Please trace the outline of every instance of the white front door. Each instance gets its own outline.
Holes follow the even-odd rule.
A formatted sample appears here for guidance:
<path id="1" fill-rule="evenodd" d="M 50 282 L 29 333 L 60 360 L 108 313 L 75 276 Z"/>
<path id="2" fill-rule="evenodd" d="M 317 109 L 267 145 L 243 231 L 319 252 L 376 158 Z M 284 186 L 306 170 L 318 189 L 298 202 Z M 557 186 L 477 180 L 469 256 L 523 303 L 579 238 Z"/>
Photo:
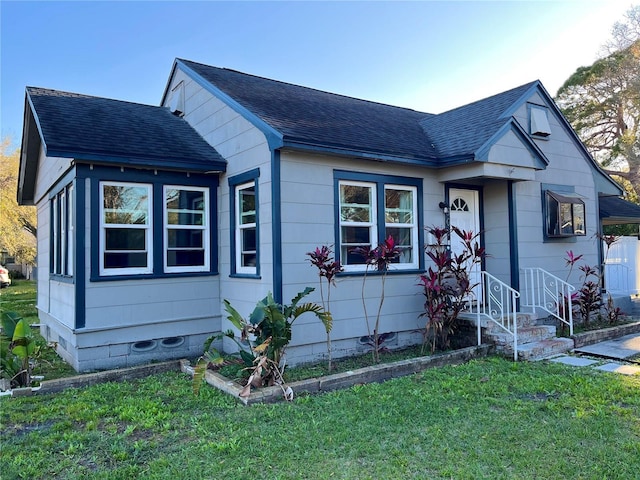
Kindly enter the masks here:
<path id="1" fill-rule="evenodd" d="M 479 192 L 476 190 L 458 189 L 451 188 L 449 192 L 450 225 L 464 231 L 471 232 L 474 234 L 480 233 L 479 202 Z M 464 248 L 463 242 L 456 234 L 452 232 L 451 237 L 451 251 L 452 255 L 458 255 L 462 253 Z M 482 265 L 475 264 L 470 273 L 470 281 L 472 285 L 479 283 L 479 273 Z M 473 290 L 476 297 L 480 301 L 481 288 L 479 286 Z"/>

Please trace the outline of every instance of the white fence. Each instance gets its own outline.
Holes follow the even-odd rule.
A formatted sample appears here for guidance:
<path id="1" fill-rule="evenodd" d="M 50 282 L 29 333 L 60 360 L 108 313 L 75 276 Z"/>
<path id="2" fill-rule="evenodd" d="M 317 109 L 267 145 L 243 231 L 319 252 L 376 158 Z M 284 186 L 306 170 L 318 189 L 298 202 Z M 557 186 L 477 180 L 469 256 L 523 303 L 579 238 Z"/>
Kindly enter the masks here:
<path id="1" fill-rule="evenodd" d="M 610 247 L 608 253 L 606 244 L 603 244 L 604 251 L 606 256 L 605 263 L 605 286 L 607 291 L 613 294 L 624 295 L 635 295 L 640 294 L 640 240 L 636 237 L 621 237 Z"/>

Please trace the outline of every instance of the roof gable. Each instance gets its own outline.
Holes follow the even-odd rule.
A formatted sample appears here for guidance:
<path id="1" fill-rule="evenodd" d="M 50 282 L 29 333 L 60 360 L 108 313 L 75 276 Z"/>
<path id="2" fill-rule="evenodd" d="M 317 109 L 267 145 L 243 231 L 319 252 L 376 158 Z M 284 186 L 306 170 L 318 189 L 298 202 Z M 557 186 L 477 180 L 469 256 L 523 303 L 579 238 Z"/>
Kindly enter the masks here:
<path id="1" fill-rule="evenodd" d="M 487 143 L 509 122 L 505 114 L 536 82 L 532 82 L 508 91 L 424 119 L 420 123 L 423 129 L 428 132 L 438 152 L 442 164 L 452 164 L 461 159 L 475 159 L 476 153 L 483 147 L 487 148 Z"/>

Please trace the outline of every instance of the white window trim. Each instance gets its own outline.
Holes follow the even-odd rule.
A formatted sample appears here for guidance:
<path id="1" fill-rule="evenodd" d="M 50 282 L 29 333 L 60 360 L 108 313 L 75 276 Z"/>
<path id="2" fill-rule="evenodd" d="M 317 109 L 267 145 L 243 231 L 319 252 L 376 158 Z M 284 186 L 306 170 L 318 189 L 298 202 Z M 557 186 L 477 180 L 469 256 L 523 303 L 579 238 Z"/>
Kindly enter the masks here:
<path id="1" fill-rule="evenodd" d="M 371 213 L 369 222 L 351 222 L 342 220 L 342 205 L 339 192 L 338 197 L 338 211 L 339 231 L 340 243 L 339 248 L 341 253 L 343 245 L 348 245 L 343 241 L 342 226 L 368 227 L 370 232 L 371 249 L 375 248 L 378 244 L 377 206 L 377 184 L 373 182 L 364 182 L 358 181 L 340 180 L 338 188 L 340 193 L 341 186 L 353 186 L 366 187 L 371 189 Z M 346 264 L 346 259 L 341 256 L 341 264 L 345 272 L 363 272 L 367 269 L 366 264 Z M 358 245 L 353 245 L 353 248 L 357 248 Z"/>
<path id="2" fill-rule="evenodd" d="M 254 194 L 257 194 L 257 181 L 255 179 L 245 183 L 234 186 L 235 220 L 235 273 L 240 274 L 257 275 L 257 266 L 259 245 L 256 244 L 256 266 L 242 266 L 242 231 L 251 228 L 256 228 L 256 243 L 258 239 L 257 223 L 255 222 L 244 224 L 241 223 L 241 213 L 242 203 L 240 197 L 241 190 L 254 187 Z M 258 205 L 256 196 L 255 213 L 255 218 L 258 219 Z"/>
<path id="3" fill-rule="evenodd" d="M 389 268 L 391 270 L 396 270 L 415 269 L 419 268 L 419 263 L 420 247 L 418 244 L 418 205 L 417 200 L 418 190 L 415 186 L 395 184 L 384 184 L 385 194 L 387 189 L 395 190 L 408 191 L 412 191 L 412 211 L 413 223 L 389 223 L 385 222 L 385 228 L 411 228 L 411 234 L 412 262 L 400 263 L 392 263 Z M 385 219 L 386 217 L 386 210 L 385 212 Z"/>
<path id="4" fill-rule="evenodd" d="M 164 273 L 200 272 L 209 271 L 210 267 L 210 228 L 209 215 L 210 217 L 209 190 L 207 187 L 200 187 L 180 185 L 163 185 L 163 246 L 163 255 Z M 169 249 L 168 234 L 170 229 L 201 230 L 203 231 L 204 265 L 188 266 L 169 266 L 167 262 L 167 256 Z M 168 189 L 203 192 L 204 201 L 203 220 L 203 225 L 169 225 L 168 220 L 168 210 L 166 207 L 166 195 Z"/>
<path id="5" fill-rule="evenodd" d="M 99 184 L 99 210 L 100 214 L 99 225 L 100 231 L 99 272 L 101 276 L 137 275 L 153 273 L 153 189 L 151 184 L 128 182 L 123 182 L 101 181 Z M 144 225 L 130 224 L 106 224 L 104 221 L 104 186 L 142 187 L 147 189 L 148 195 L 148 223 Z M 104 257 L 106 242 L 106 228 L 119 228 L 117 227 L 131 229 L 146 229 L 145 241 L 145 245 L 147 256 L 147 267 L 104 268 Z"/>

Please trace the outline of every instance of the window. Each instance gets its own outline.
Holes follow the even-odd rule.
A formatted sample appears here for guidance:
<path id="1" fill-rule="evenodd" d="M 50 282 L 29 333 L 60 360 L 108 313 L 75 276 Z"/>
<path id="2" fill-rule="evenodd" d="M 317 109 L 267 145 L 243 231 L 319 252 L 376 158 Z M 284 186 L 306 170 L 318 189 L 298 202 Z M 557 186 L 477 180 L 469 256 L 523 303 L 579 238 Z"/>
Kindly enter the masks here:
<path id="1" fill-rule="evenodd" d="M 165 272 L 205 271 L 209 269 L 209 262 L 208 189 L 194 187 L 172 186 L 164 186 L 164 244 L 165 248 L 164 263 Z"/>
<path id="2" fill-rule="evenodd" d="M 54 196 L 51 200 L 52 221 L 51 222 L 51 237 L 52 241 L 51 248 L 52 253 L 51 258 L 51 272 L 56 275 L 73 276 L 73 223 L 72 219 L 73 205 L 73 185 L 69 184 Z"/>
<path id="3" fill-rule="evenodd" d="M 236 186 L 235 193 L 235 236 L 234 240 L 235 248 L 235 273 L 246 274 L 257 274 L 257 260 L 258 256 L 257 239 L 256 181 Z"/>
<path id="4" fill-rule="evenodd" d="M 151 213 L 152 199 L 152 186 L 147 184 L 100 182 L 100 275 L 144 274 L 153 272 L 151 235 L 152 231 L 152 217 Z"/>
<path id="5" fill-rule="evenodd" d="M 415 269 L 420 267 L 420 225 L 418 202 L 421 189 L 421 181 L 416 179 L 345 172 L 336 172 L 337 183 L 338 217 L 337 243 L 340 260 L 346 271 L 365 271 L 364 258 L 353 251 L 357 248 L 362 247 L 376 248 L 386 237 L 391 236 L 402 253 L 395 262 L 394 269 Z"/>
<path id="6" fill-rule="evenodd" d="M 558 193 L 547 189 L 545 193 L 546 211 L 546 226 L 545 228 L 547 237 L 566 237 L 582 235 L 586 235 L 585 222 L 585 206 L 583 200 L 575 194 L 569 193 Z"/>
<path id="7" fill-rule="evenodd" d="M 365 258 L 353 252 L 356 248 L 365 247 L 375 248 L 377 244 L 376 206 L 374 200 L 376 193 L 376 184 L 349 182 L 340 182 L 340 256 L 343 266 L 357 265 L 365 263 Z"/>
<path id="8" fill-rule="evenodd" d="M 386 230 L 385 237 L 392 236 L 396 244 L 400 251 L 400 255 L 395 263 L 417 267 L 417 263 L 414 259 L 414 246 L 418 246 L 416 215 L 417 208 L 416 201 L 416 187 L 385 186 L 385 226 Z"/>

